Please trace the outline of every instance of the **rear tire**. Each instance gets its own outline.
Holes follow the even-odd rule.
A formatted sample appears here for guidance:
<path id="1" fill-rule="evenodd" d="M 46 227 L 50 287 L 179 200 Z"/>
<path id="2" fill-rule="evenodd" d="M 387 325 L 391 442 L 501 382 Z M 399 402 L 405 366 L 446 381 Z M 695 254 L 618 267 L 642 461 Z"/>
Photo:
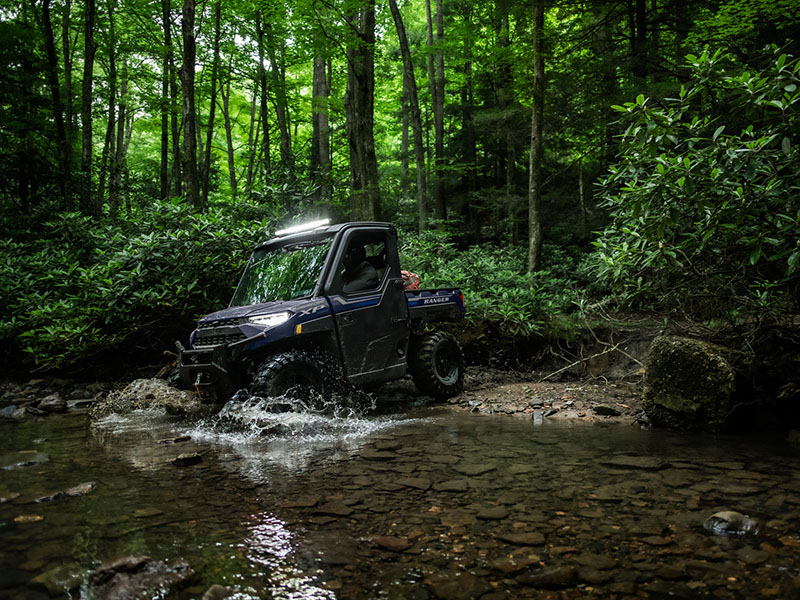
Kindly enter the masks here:
<path id="1" fill-rule="evenodd" d="M 262 362 L 253 378 L 249 392 L 255 395 L 267 398 L 285 400 L 287 405 L 294 407 L 313 407 L 321 397 L 326 400 L 329 394 L 325 379 L 318 363 L 308 354 L 297 351 L 280 353 L 269 357 Z"/>
<path id="2" fill-rule="evenodd" d="M 422 335 L 413 345 L 410 364 L 412 377 L 417 388 L 420 392 L 440 400 L 449 398 L 462 392 L 464 385 L 464 374 L 465 366 L 462 352 L 457 340 L 452 334 L 443 332 L 436 332 Z"/>

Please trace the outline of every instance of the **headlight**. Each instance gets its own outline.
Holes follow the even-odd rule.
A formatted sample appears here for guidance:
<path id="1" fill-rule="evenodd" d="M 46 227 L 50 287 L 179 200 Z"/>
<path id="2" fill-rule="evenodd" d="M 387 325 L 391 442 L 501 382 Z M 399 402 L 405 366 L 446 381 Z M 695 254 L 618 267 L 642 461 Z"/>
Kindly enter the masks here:
<path id="1" fill-rule="evenodd" d="M 291 312 L 282 312 L 278 313 L 274 313 L 263 315 L 252 316 L 247 319 L 251 323 L 268 327 L 274 327 L 283 324 L 291 318 L 292 314 Z"/>

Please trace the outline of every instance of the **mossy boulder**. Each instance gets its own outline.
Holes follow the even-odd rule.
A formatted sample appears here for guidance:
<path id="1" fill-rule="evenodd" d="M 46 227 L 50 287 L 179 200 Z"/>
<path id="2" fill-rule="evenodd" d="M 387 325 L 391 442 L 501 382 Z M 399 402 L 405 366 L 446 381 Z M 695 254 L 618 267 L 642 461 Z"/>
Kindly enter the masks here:
<path id="1" fill-rule="evenodd" d="M 699 431 L 718 432 L 723 429 L 735 403 L 735 399 L 740 392 L 739 375 L 746 368 L 747 358 L 743 353 L 703 341 L 679 337 L 662 336 L 654 339 L 649 353 L 644 381 L 643 408 L 654 425 L 685 431 Z"/>

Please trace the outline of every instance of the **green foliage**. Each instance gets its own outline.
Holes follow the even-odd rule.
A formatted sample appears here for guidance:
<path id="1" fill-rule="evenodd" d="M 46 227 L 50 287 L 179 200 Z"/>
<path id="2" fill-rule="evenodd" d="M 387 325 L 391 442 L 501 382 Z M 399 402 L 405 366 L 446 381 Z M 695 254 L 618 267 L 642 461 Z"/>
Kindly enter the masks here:
<path id="1" fill-rule="evenodd" d="M 577 322 L 565 318 L 581 304 L 580 283 L 575 276 L 580 254 L 546 243 L 544 269 L 532 276 L 527 273 L 527 247 L 521 246 L 502 247 L 487 245 L 460 248 L 443 233 L 427 232 L 422 235 L 404 234 L 401 250 L 401 266 L 418 274 L 423 288 L 454 286 L 461 288 L 465 295 L 468 323 L 490 321 L 499 325 L 501 332 L 513 336 L 531 336 L 571 335 L 576 330 Z"/>
<path id="2" fill-rule="evenodd" d="M 688 56 L 693 79 L 681 88 L 678 98 L 668 99 L 659 105 L 642 95 L 615 110 L 622 112 L 625 128 L 619 160 L 601 184 L 601 198 L 611 212 L 611 223 L 597 240 L 596 271 L 601 280 L 611 283 L 624 301 L 664 307 L 678 307 L 696 316 L 736 316 L 743 312 L 762 316 L 766 310 L 785 308 L 800 265 L 800 163 L 797 146 L 800 136 L 800 62 L 783 55 L 774 55 L 770 67 L 758 73 L 740 69 L 727 54 L 707 52 L 698 57 Z"/>
<path id="3" fill-rule="evenodd" d="M 251 248 L 275 222 L 267 212 L 252 206 L 239 209 L 213 210 L 203 215 L 191 214 L 184 205 L 163 203 L 124 223 L 98 223 L 75 213 L 58 214 L 41 226 L 38 239 L 26 242 L 0 241 L 0 258 L 6 266 L 0 285 L 0 339 L 8 352 L 25 354 L 28 365 L 44 369 L 70 367 L 117 349 L 130 353 L 134 346 L 162 350 L 171 346 L 170 340 L 184 337 L 193 319 L 227 303 Z"/>

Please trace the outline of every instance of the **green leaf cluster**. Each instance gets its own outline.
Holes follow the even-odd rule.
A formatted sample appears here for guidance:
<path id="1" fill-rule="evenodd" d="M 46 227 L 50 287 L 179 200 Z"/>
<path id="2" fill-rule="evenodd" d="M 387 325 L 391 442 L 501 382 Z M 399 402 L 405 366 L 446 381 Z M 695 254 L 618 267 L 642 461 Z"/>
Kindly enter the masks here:
<path id="1" fill-rule="evenodd" d="M 648 306 L 680 308 L 693 317 L 748 316 L 763 317 L 768 311 L 782 311 L 795 300 L 800 261 L 800 162 L 797 148 L 800 136 L 800 61 L 775 52 L 768 67 L 756 72 L 739 67 L 729 54 L 706 52 L 699 56 L 687 56 L 691 79 L 681 87 L 678 97 L 655 103 L 641 94 L 635 101 L 614 107 L 621 115 L 624 128 L 618 161 L 599 185 L 602 202 L 610 210 L 611 222 L 596 241 L 595 270 L 600 279 L 612 285 L 624 302 Z"/>

